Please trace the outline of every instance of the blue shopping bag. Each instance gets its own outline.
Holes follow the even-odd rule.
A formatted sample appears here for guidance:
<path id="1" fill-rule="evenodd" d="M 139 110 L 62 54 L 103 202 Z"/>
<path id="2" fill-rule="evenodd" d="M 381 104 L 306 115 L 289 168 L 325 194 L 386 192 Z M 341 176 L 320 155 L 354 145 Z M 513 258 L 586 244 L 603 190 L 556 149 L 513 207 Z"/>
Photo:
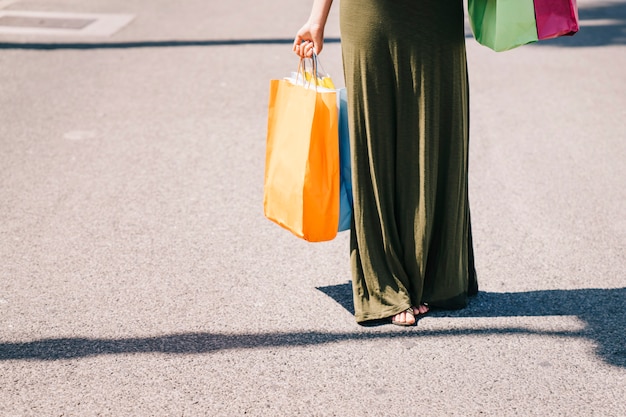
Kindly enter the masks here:
<path id="1" fill-rule="evenodd" d="M 351 176 L 351 163 L 350 146 L 348 122 L 347 95 L 345 87 L 338 90 L 339 126 L 339 145 L 340 167 L 340 210 L 338 231 L 344 231 L 350 229 L 353 207 L 352 183 Z"/>

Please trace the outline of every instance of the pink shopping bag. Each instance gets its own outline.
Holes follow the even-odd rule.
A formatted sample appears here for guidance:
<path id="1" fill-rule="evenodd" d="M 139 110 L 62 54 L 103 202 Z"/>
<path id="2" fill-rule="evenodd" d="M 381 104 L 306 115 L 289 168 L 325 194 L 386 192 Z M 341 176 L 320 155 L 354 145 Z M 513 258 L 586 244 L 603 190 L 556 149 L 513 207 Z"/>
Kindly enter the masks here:
<path id="1" fill-rule="evenodd" d="M 534 0 L 535 13 L 538 38 L 540 40 L 555 38 L 562 36 L 573 36 L 579 29 L 579 21 L 576 0 Z"/>

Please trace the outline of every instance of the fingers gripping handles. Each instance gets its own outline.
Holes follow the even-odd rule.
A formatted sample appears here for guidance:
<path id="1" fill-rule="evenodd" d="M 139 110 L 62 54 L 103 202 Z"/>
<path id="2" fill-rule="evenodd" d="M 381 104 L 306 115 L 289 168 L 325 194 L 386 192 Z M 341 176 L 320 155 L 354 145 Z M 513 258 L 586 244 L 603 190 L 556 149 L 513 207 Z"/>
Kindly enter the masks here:
<path id="1" fill-rule="evenodd" d="M 315 52 L 311 58 L 300 58 L 298 69 L 296 76 L 296 83 L 298 83 L 300 77 L 302 77 L 302 83 L 310 88 L 313 82 L 316 90 L 319 87 L 331 89 L 335 89 L 334 83 L 329 75 L 322 67 Z"/>

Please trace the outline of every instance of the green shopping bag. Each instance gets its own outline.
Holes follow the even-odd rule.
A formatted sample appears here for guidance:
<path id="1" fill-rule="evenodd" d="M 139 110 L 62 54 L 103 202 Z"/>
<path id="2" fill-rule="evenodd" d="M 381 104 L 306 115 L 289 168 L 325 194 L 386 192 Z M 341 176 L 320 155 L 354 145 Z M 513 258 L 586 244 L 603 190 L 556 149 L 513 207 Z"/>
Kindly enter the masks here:
<path id="1" fill-rule="evenodd" d="M 479 43 L 496 51 L 505 51 L 526 44 L 538 41 L 536 20 L 533 0 L 468 0 L 468 9 L 470 22 L 475 38 Z"/>

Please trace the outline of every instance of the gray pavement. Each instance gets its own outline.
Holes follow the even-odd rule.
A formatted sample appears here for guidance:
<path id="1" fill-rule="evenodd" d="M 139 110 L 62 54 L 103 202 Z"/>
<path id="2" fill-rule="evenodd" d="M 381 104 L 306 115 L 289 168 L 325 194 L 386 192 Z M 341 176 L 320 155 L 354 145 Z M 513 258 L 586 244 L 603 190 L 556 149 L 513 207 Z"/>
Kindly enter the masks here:
<path id="1" fill-rule="evenodd" d="M 352 315 L 347 233 L 328 243 L 310 244 L 299 240 L 262 217 L 262 201 L 268 80 L 284 76 L 298 65 L 288 43 L 308 15 L 310 3 L 248 1 L 24 0 L 0 2 L 0 11 L 131 14 L 135 19 L 111 36 L 0 34 L 0 416 L 533 416 L 626 416 L 626 209 L 626 1 L 579 0 L 582 31 L 573 38 L 546 42 L 497 54 L 467 39 L 471 87 L 470 194 L 481 292 L 463 312 L 433 312 L 409 330 L 392 326 L 360 327 Z M 321 57 L 325 68 L 342 85 L 337 3 L 325 33 L 330 38 Z"/>

